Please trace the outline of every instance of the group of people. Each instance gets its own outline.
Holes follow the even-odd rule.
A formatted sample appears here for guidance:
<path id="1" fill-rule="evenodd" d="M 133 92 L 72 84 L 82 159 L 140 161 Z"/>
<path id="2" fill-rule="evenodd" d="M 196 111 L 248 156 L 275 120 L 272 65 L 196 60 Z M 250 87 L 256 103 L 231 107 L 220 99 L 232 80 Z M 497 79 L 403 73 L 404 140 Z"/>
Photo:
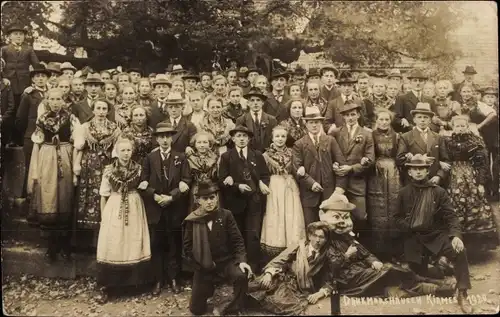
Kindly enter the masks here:
<path id="1" fill-rule="evenodd" d="M 494 249 L 498 243 L 497 227 L 488 198 L 498 198 L 498 90 L 492 86 L 481 89 L 473 82 L 474 68 L 465 68 L 465 81 L 454 86 L 447 79 L 432 83 L 419 69 L 408 72 L 405 83 L 399 70 L 371 76 L 351 71 L 340 74 L 333 65 L 317 69 L 274 70 L 269 79 L 254 66 L 220 72 L 193 74 L 176 65 L 164 73 L 145 75 L 139 67 L 122 72 L 90 72 L 85 76 L 69 63 L 41 65 L 32 48 L 23 43 L 26 32 L 22 27 L 13 27 L 6 31 L 12 43 L 2 48 L 2 146 L 23 146 L 26 165 L 25 193 L 30 202 L 30 219 L 48 233 L 47 261 L 69 260 L 75 247 L 97 253 L 99 296 L 104 303 L 113 288 L 150 283 L 156 296 L 167 283 L 176 294 L 182 291 L 182 270 L 194 272 L 190 310 L 202 315 L 217 279 L 233 282 L 235 298 L 218 312 L 227 313 L 240 309 L 247 297 L 276 314 L 301 313 L 307 305 L 336 292 L 348 295 L 397 295 L 441 294 L 458 289 L 458 301 L 464 312 L 471 312 L 466 291 L 470 286 L 464 243 L 476 250 Z M 433 263 L 442 277 L 452 271 L 457 279 L 453 286 L 428 276 L 428 263 Z M 263 273 L 249 284 L 250 277 Z"/>

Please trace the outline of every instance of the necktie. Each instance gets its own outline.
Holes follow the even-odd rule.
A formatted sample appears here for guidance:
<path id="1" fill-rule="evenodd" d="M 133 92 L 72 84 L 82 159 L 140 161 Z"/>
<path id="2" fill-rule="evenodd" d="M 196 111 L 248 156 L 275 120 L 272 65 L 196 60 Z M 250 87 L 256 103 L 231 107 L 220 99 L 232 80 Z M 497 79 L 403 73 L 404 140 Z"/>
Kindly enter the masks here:
<path id="1" fill-rule="evenodd" d="M 245 160 L 245 157 L 242 149 L 240 149 L 239 154 L 241 159 L 244 160 Z"/>
<path id="2" fill-rule="evenodd" d="M 315 142 L 315 146 L 318 147 L 319 147 L 319 135 L 315 135 L 315 139 L 314 137 Z"/>
<path id="3" fill-rule="evenodd" d="M 177 120 L 174 119 L 173 122 L 173 127 L 174 129 L 177 128 Z"/>
<path id="4" fill-rule="evenodd" d="M 316 255 L 316 251 L 314 250 L 313 250 L 310 256 L 307 258 L 308 262 L 310 262 L 314 260 Z"/>
<path id="5" fill-rule="evenodd" d="M 348 141 L 352 140 L 351 139 L 351 135 L 352 127 L 351 126 L 347 126 L 348 130 Z"/>
<path id="6" fill-rule="evenodd" d="M 260 125 L 258 116 L 258 112 L 254 112 L 254 120 L 256 125 L 258 126 Z"/>
<path id="7" fill-rule="evenodd" d="M 422 139 L 423 139 L 426 144 L 427 142 L 427 131 L 422 131 L 424 132 L 421 132 Z"/>

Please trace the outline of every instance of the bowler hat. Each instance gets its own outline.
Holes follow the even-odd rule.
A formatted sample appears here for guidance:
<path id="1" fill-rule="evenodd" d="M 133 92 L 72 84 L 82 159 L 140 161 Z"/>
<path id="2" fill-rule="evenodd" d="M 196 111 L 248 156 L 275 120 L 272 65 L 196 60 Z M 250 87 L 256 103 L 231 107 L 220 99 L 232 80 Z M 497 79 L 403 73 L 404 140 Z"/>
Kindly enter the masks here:
<path id="1" fill-rule="evenodd" d="M 40 63 L 34 65 L 32 70 L 30 72 L 30 76 L 32 77 L 36 74 L 40 73 L 45 74 L 49 77 L 51 76 L 51 74 L 50 70 L 47 70 L 46 66 Z"/>
<path id="2" fill-rule="evenodd" d="M 280 69 L 274 69 L 272 73 L 271 78 L 274 79 L 282 77 L 286 79 L 287 81 L 290 77 L 290 74 L 286 71 L 284 71 Z"/>
<path id="3" fill-rule="evenodd" d="M 185 100 L 180 93 L 176 92 L 170 92 L 167 97 L 165 103 L 166 105 L 183 104 L 185 103 Z"/>
<path id="4" fill-rule="evenodd" d="M 76 72 L 77 69 L 69 62 L 63 62 L 60 66 L 60 70 L 62 71 L 67 70 L 71 70 L 75 72 Z"/>
<path id="5" fill-rule="evenodd" d="M 326 118 L 322 116 L 320 111 L 318 107 L 316 106 L 312 106 L 310 107 L 306 107 L 305 109 L 305 113 L 303 117 L 303 120 L 323 120 Z"/>
<path id="6" fill-rule="evenodd" d="M 200 81 L 200 76 L 197 75 L 192 72 L 190 72 L 186 73 L 186 74 L 182 76 L 182 80 L 193 79 L 197 81 Z"/>
<path id="7" fill-rule="evenodd" d="M 310 68 L 308 74 L 307 73 L 306 78 L 309 78 L 313 76 L 317 76 L 319 77 L 321 76 L 320 72 L 318 68 Z"/>
<path id="8" fill-rule="evenodd" d="M 435 158 L 433 157 L 429 157 L 425 154 L 423 155 L 419 153 L 412 156 L 411 160 L 409 162 L 405 163 L 405 166 L 412 167 L 427 167 L 431 166 Z"/>
<path id="9" fill-rule="evenodd" d="M 61 74 L 62 73 L 61 68 L 59 63 L 51 62 L 49 62 L 47 66 L 47 70 L 48 70 L 53 73 Z"/>
<path id="10" fill-rule="evenodd" d="M 407 76 L 408 79 L 416 78 L 417 79 L 428 79 L 428 75 L 427 77 L 420 69 L 412 69 Z"/>
<path id="11" fill-rule="evenodd" d="M 355 109 L 361 108 L 361 106 L 357 103 L 352 101 L 348 101 L 344 103 L 345 104 L 341 106 L 339 110 L 339 113 L 344 113 L 352 110 Z"/>
<path id="12" fill-rule="evenodd" d="M 339 74 L 339 70 L 332 65 L 326 65 L 320 69 L 320 73 L 321 77 L 323 75 L 325 71 L 333 71 L 336 78 Z"/>
<path id="13" fill-rule="evenodd" d="M 210 195 L 219 191 L 219 188 L 217 184 L 213 182 L 209 181 L 203 181 L 205 182 L 200 182 L 198 186 L 198 190 L 196 194 L 198 197 L 206 196 Z"/>
<path id="14" fill-rule="evenodd" d="M 299 65 L 295 68 L 294 73 L 296 75 L 305 75 L 307 74 L 307 70 L 300 65 Z"/>
<path id="15" fill-rule="evenodd" d="M 410 111 L 410 113 L 413 117 L 414 116 L 419 113 L 430 115 L 431 117 L 435 115 L 436 114 L 432 111 L 429 103 L 421 102 L 417 103 L 417 104 L 415 109 Z"/>
<path id="16" fill-rule="evenodd" d="M 498 96 L 498 89 L 497 89 L 494 87 L 485 87 L 482 92 L 483 97 L 485 95 L 493 95 Z"/>
<path id="17" fill-rule="evenodd" d="M 319 208 L 324 211 L 329 210 L 340 211 L 349 212 L 353 211 L 356 207 L 355 205 L 351 203 L 347 200 L 346 196 L 342 195 L 333 194 L 326 200 L 325 200 L 321 203 Z"/>
<path id="18" fill-rule="evenodd" d="M 155 78 L 152 81 L 152 87 L 154 88 L 156 85 L 161 84 L 165 84 L 171 87 L 171 84 L 167 76 L 168 75 L 162 74 L 157 74 Z"/>
<path id="19" fill-rule="evenodd" d="M 101 79 L 99 74 L 97 73 L 89 73 L 83 83 L 86 84 L 96 84 L 103 85 L 105 84 Z"/>
<path id="20" fill-rule="evenodd" d="M 15 31 L 19 31 L 24 33 L 25 35 L 27 34 L 27 30 L 23 27 L 22 26 L 17 24 L 14 24 L 7 28 L 7 29 L 5 34 L 9 34 Z"/>
<path id="21" fill-rule="evenodd" d="M 161 122 L 156 125 L 156 128 L 153 134 L 156 135 L 160 134 L 164 134 L 173 135 L 177 133 L 177 132 L 171 124 L 171 123 L 167 121 L 165 122 Z"/>
<path id="22" fill-rule="evenodd" d="M 397 77 L 402 78 L 402 77 L 401 73 L 399 69 L 392 69 L 389 73 L 387 77 L 388 78 Z"/>
<path id="23" fill-rule="evenodd" d="M 243 97 L 248 100 L 250 97 L 254 96 L 259 97 L 262 101 L 266 101 L 267 100 L 267 96 L 262 93 L 261 90 L 255 87 L 252 87 L 247 94 L 246 93 Z"/>
<path id="24" fill-rule="evenodd" d="M 353 84 L 357 83 L 357 79 L 354 78 L 350 73 L 346 72 L 347 73 L 343 73 L 338 80 L 338 84 Z"/>
<path id="25" fill-rule="evenodd" d="M 253 136 L 253 132 L 248 129 L 247 127 L 240 125 L 239 125 L 229 131 L 230 136 L 234 136 L 234 134 L 238 132 L 242 132 L 246 133 L 249 137 L 252 137 Z"/>
<path id="26" fill-rule="evenodd" d="M 469 66 L 466 66 L 464 71 L 461 73 L 468 74 L 477 74 L 477 73 L 473 66 L 467 65 Z"/>

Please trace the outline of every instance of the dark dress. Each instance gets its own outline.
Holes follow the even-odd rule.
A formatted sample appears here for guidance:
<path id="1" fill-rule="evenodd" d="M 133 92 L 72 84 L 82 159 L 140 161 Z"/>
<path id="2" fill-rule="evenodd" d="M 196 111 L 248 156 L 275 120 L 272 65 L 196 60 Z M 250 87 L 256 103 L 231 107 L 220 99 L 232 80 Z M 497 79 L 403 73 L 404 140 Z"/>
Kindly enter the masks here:
<path id="1" fill-rule="evenodd" d="M 132 125 L 123 130 L 122 134 L 134 140 L 135 145 L 132 157 L 132 160 L 140 164 L 141 164 L 146 156 L 152 151 L 154 147 L 153 142 L 153 130 L 151 127 L 147 126 L 141 131 L 135 126 Z"/>
<path id="2" fill-rule="evenodd" d="M 397 147 L 399 135 L 391 129 L 384 131 L 377 129 L 373 131 L 373 135 L 376 161 L 369 173 L 367 188 L 367 201 L 368 219 L 371 229 L 370 250 L 380 257 L 386 259 L 391 250 L 391 227 L 390 222 L 395 212 L 397 196 L 401 186 L 400 175 L 399 170 L 396 164 Z"/>

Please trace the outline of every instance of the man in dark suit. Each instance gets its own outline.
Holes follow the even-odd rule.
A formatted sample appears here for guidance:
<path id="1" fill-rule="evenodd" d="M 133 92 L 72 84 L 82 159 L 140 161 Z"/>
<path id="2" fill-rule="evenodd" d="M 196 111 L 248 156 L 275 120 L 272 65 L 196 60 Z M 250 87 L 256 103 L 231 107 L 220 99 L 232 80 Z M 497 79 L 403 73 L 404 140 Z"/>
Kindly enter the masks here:
<path id="1" fill-rule="evenodd" d="M 285 93 L 284 89 L 286 85 L 290 75 L 286 72 L 279 70 L 273 72 L 271 84 L 273 89 L 271 93 L 268 93 L 268 98 L 264 104 L 263 111 L 268 114 L 274 116 L 277 120 L 278 123 L 288 118 L 289 116 L 288 110 L 285 105 L 288 99 Z"/>
<path id="2" fill-rule="evenodd" d="M 263 153 L 270 145 L 272 140 L 272 129 L 277 125 L 277 121 L 275 117 L 268 114 L 263 111 L 263 106 L 267 98 L 258 88 L 253 88 L 243 97 L 248 100 L 248 104 L 249 112 L 240 117 L 236 121 L 236 125 L 244 126 L 250 130 L 253 136 L 250 143 L 250 147 Z"/>
<path id="3" fill-rule="evenodd" d="M 168 96 L 165 102 L 167 109 L 167 113 L 168 115 L 164 122 L 168 122 L 176 129 L 177 133 L 172 136 L 172 148 L 177 151 L 183 153 L 187 147 L 188 147 L 192 137 L 196 134 L 197 130 L 194 124 L 186 117 L 182 115 L 183 108 L 185 103 L 185 99 L 178 93 L 172 91 Z"/>
<path id="4" fill-rule="evenodd" d="M 321 78 L 323 85 L 321 88 L 321 97 L 327 100 L 328 102 L 335 98 L 339 96 L 340 94 L 339 90 L 335 87 L 336 79 L 338 76 L 338 71 L 334 66 L 329 65 L 321 68 L 320 72 Z"/>
<path id="5" fill-rule="evenodd" d="M 322 201 L 328 199 L 334 192 L 338 193 L 342 193 L 346 187 L 346 176 L 335 176 L 333 168 L 334 164 L 345 165 L 346 161 L 336 140 L 331 136 L 322 133 L 322 125 L 324 118 L 320 113 L 319 108 L 313 106 L 306 109 L 304 118 L 308 132 L 305 136 L 294 143 L 293 150 L 292 163 L 299 185 L 300 195 L 304 214 L 305 226 L 319 220 L 319 207 Z"/>
<path id="6" fill-rule="evenodd" d="M 190 311 L 196 315 L 203 315 L 206 311 L 207 299 L 213 295 L 216 283 L 222 280 L 233 283 L 233 295 L 229 303 L 224 309 L 214 307 L 214 315 L 225 315 L 231 313 L 237 313 L 243 305 L 248 288 L 248 280 L 252 273 L 250 266 L 246 262 L 246 254 L 243 238 L 231 211 L 219 207 L 218 185 L 211 183 L 200 183 L 197 195 L 200 207 L 187 216 L 184 222 L 184 256 L 194 269 L 194 274 L 190 306 Z"/>
<path id="7" fill-rule="evenodd" d="M 472 86 L 476 91 L 480 91 L 480 87 L 478 84 L 474 83 L 474 77 L 477 73 L 473 66 L 466 66 L 465 70 L 462 72 L 464 75 L 464 79 L 462 82 L 454 84 L 453 87 L 452 101 L 460 101 L 461 99 L 460 95 L 460 91 L 465 84 L 468 84 Z"/>
<path id="8" fill-rule="evenodd" d="M 409 132 L 413 127 L 413 119 L 411 113 L 419 102 L 426 102 L 430 104 L 432 110 L 436 112 L 436 106 L 434 100 L 431 98 L 426 97 L 422 95 L 422 89 L 425 82 L 428 78 L 421 70 L 416 69 L 411 71 L 407 77 L 410 81 L 412 87 L 411 91 L 401 96 L 398 96 L 394 107 L 395 116 L 393 124 L 394 130 L 397 132 Z"/>
<path id="9" fill-rule="evenodd" d="M 269 194 L 269 189 L 270 173 L 261 152 L 248 147 L 249 141 L 253 133 L 247 128 L 243 126 L 238 126 L 229 132 L 236 147 L 222 154 L 219 167 L 218 175 L 219 181 L 223 189 L 224 197 L 223 206 L 232 211 L 239 228 L 243 235 L 245 242 L 249 262 L 252 267 L 253 271 L 257 272 L 261 261 L 260 250 L 260 240 L 262 216 L 265 199 L 264 195 Z"/>
<path id="10" fill-rule="evenodd" d="M 1 136 L 2 154 L 6 145 L 10 143 L 12 130 L 14 128 L 15 110 L 14 95 L 10 84 L 5 83 L 3 79 L 2 73 L 5 63 L 3 59 L 1 59 L 0 78 L 0 83 L 1 111 L 1 116 L 0 120 L 1 128 Z M 1 157 L 5 157 L 3 153 Z"/>
<path id="11" fill-rule="evenodd" d="M 81 124 L 89 121 L 93 116 L 93 112 L 92 107 L 94 102 L 99 98 L 102 93 L 102 89 L 105 84 L 101 79 L 98 73 L 93 74 L 89 73 L 86 78 L 84 82 L 85 88 L 87 92 L 86 98 L 81 101 L 77 103 L 72 104 L 72 112 L 79 120 Z M 114 107 L 110 104 L 110 108 L 108 112 L 108 119 L 112 120 L 114 117 Z"/>
<path id="12" fill-rule="evenodd" d="M 155 285 L 152 293 L 157 296 L 161 291 L 163 284 L 168 278 L 175 293 L 180 293 L 180 287 L 178 279 L 181 271 L 182 255 L 182 233 L 181 224 L 187 213 L 187 195 L 191 181 L 191 175 L 188 163 L 183 152 L 178 152 L 171 147 L 173 137 L 177 132 L 167 121 L 157 124 L 155 134 L 159 147 L 151 152 L 144 160 L 140 187 L 144 200 L 151 238 L 152 264 L 152 272 Z"/>
<path id="13" fill-rule="evenodd" d="M 402 237 L 404 259 L 413 271 L 420 275 L 425 275 L 427 269 L 427 262 L 422 260 L 425 255 L 444 256 L 454 264 L 454 273 L 456 280 L 456 288 L 458 292 L 457 301 L 463 312 L 468 314 L 472 313 L 472 307 L 467 298 L 467 290 L 471 288 L 470 277 L 466 251 L 463 243 L 459 219 L 453 208 L 452 203 L 445 189 L 428 180 L 430 163 L 426 155 L 416 154 L 404 165 L 408 168 L 408 174 L 411 178 L 411 183 L 402 188 L 398 195 L 395 222 L 398 232 Z"/>
<path id="14" fill-rule="evenodd" d="M 448 162 L 449 160 L 443 138 L 436 133 L 430 130 L 429 126 L 431 122 L 431 118 L 436 114 L 432 113 L 429 103 L 418 103 L 415 109 L 411 110 L 411 114 L 414 118 L 415 127 L 410 131 L 403 134 L 399 140 L 397 152 L 397 164 L 404 169 L 404 164 L 410 160 L 416 154 L 428 154 L 436 159 L 429 168 L 430 183 L 431 182 L 437 185 L 445 186 L 447 176 L 450 166 Z M 405 183 L 408 183 L 409 180 L 406 176 Z"/>
<path id="15" fill-rule="evenodd" d="M 151 113 L 150 118 L 150 126 L 155 127 L 158 123 L 163 121 L 167 119 L 168 115 L 167 110 L 166 100 L 170 90 L 171 84 L 168 79 L 166 75 L 162 74 L 158 74 L 152 82 L 152 87 L 156 93 L 157 99 L 150 104 Z"/>
<path id="16" fill-rule="evenodd" d="M 361 114 L 361 110 L 359 104 L 352 101 L 348 101 L 339 111 L 345 120 L 345 125 L 341 127 L 339 131 L 332 134 L 335 137 L 346 160 L 346 165 L 335 167 L 334 170 L 337 176 L 343 176 L 347 177 L 346 196 L 356 207 L 353 213 L 354 218 L 355 232 L 361 234 L 362 230 L 366 228 L 367 213 L 366 208 L 366 193 L 367 171 L 375 163 L 374 143 L 372 135 L 368 130 L 360 126 L 359 121 Z"/>

